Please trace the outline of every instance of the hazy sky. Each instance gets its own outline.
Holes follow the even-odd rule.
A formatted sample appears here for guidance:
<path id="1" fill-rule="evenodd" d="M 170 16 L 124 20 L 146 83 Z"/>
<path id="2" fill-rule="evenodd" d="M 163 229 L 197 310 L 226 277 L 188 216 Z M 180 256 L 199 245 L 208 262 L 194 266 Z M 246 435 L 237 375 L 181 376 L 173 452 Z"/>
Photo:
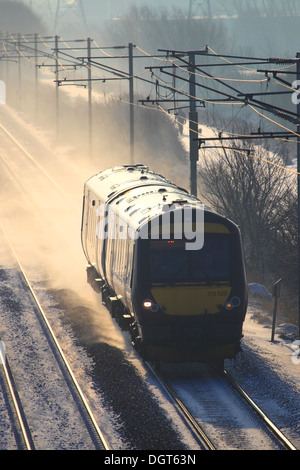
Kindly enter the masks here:
<path id="1" fill-rule="evenodd" d="M 109 18 L 121 15 L 132 5 L 140 6 L 141 5 L 147 5 L 150 7 L 163 7 L 168 9 L 179 8 L 184 8 L 188 9 L 189 5 L 189 0 L 166 0 L 163 2 L 160 0 L 82 0 L 87 15 L 93 14 L 103 14 Z"/>
<path id="2" fill-rule="evenodd" d="M 218 15 L 227 11 L 230 16 L 237 13 L 234 5 L 252 9 L 256 6 L 260 6 L 262 13 L 268 13 L 266 17 L 260 18 L 244 10 L 241 20 L 226 19 L 222 22 L 231 37 L 231 45 L 240 47 L 248 53 L 252 54 L 258 50 L 265 55 L 280 54 L 288 57 L 293 56 L 300 48 L 300 31 L 299 24 L 300 0 L 193 0 L 193 9 L 192 14 L 196 16 L 203 14 L 203 8 L 210 4 L 213 15 Z M 58 0 L 21 0 L 28 5 L 32 5 L 34 10 L 44 22 L 48 34 L 58 33 L 64 36 L 86 37 L 90 35 L 95 39 L 107 42 L 122 40 L 122 43 L 137 41 L 134 28 L 126 31 L 126 35 L 119 38 L 115 34 L 120 29 L 117 23 L 110 25 L 104 24 L 105 20 L 122 16 L 129 11 L 130 6 L 147 6 L 158 10 L 165 9 L 172 15 L 175 8 L 180 9 L 187 14 L 189 10 L 190 0 L 82 0 L 87 23 L 87 28 L 74 7 L 70 10 L 69 14 L 63 11 L 63 6 L 72 0 L 60 0 L 61 7 L 57 27 L 54 19 Z M 2 15 L 2 20 L 1 30 L 28 32 L 28 28 L 24 28 L 25 20 L 22 15 L 16 16 L 7 13 L 7 19 Z M 148 39 L 142 29 L 138 38 L 139 43 L 144 42 Z M 159 34 L 154 51 L 159 47 L 164 47 Z M 284 11 L 288 15 L 284 18 L 279 18 L 275 15 Z M 211 36 L 205 40 L 205 44 L 212 43 Z M 18 24 L 13 24 L 13 20 L 18 20 Z M 113 31 L 115 36 L 109 34 Z M 51 8 L 51 16 L 48 4 Z"/>

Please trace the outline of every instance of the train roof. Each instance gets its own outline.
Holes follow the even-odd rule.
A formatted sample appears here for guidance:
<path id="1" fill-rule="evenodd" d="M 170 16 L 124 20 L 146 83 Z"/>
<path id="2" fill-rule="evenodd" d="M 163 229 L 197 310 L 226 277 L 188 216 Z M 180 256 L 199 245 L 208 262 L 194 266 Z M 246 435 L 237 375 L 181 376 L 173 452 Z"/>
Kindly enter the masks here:
<path id="1" fill-rule="evenodd" d="M 186 204 L 195 208 L 203 209 L 203 205 L 199 199 L 191 195 L 184 189 L 179 187 L 161 175 L 149 170 L 149 168 L 142 164 L 135 165 L 125 165 L 109 168 L 92 177 L 86 182 L 86 186 L 95 196 L 102 203 L 108 204 L 123 218 L 132 226 L 137 230 L 154 218 L 162 214 L 171 207 L 175 205 L 179 207 Z M 205 210 L 218 218 L 228 220 L 212 212 L 206 208 Z"/>
<path id="2" fill-rule="evenodd" d="M 177 187 L 176 185 L 161 175 L 149 170 L 149 168 L 142 164 L 137 164 L 135 165 L 128 165 L 116 166 L 103 171 L 95 175 L 88 180 L 86 184 L 94 193 L 98 195 L 99 199 L 106 203 L 110 203 L 115 198 L 119 195 L 131 189 L 161 183 L 167 186 Z"/>

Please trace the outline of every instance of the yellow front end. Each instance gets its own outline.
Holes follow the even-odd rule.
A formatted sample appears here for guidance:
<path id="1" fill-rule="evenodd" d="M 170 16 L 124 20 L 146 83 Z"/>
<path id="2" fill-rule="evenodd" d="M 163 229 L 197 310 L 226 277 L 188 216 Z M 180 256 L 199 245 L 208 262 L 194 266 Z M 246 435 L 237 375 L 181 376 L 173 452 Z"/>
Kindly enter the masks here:
<path id="1" fill-rule="evenodd" d="M 230 296 L 231 290 L 231 286 L 227 283 L 223 285 L 203 286 L 198 284 L 196 285 L 175 285 L 177 287 L 157 285 L 152 286 L 151 292 L 156 302 L 165 314 L 174 316 L 183 315 L 191 316 L 202 315 L 208 315 L 217 313 L 220 311 L 220 307 L 224 307 L 227 300 Z"/>

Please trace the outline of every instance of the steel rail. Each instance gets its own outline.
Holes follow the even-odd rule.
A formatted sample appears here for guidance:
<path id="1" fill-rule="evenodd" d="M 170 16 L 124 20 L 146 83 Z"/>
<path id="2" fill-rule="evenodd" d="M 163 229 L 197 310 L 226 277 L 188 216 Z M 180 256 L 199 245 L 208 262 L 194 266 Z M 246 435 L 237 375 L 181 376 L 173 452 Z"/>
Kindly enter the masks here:
<path id="1" fill-rule="evenodd" d="M 230 384 L 250 406 L 255 412 L 263 421 L 267 427 L 278 441 L 283 445 L 285 449 L 290 450 L 298 450 L 286 437 L 278 428 L 267 416 L 256 404 L 233 378 L 225 369 L 222 374 Z"/>
<path id="2" fill-rule="evenodd" d="M 0 128 L 15 144 L 34 165 L 41 171 L 44 175 L 56 188 L 63 196 L 76 210 L 80 211 L 80 207 L 75 204 L 74 203 L 74 202 L 70 197 L 61 187 L 51 176 L 34 158 L 20 142 L 0 123 Z"/>
<path id="3" fill-rule="evenodd" d="M 89 418 L 97 437 L 100 441 L 100 445 L 106 450 L 110 450 L 110 448 L 93 414 L 77 380 L 71 368 L 65 355 L 60 346 L 53 330 L 41 305 L 37 297 L 26 273 L 20 261 L 18 256 L 7 235 L 1 223 L 0 226 L 1 229 L 9 247 L 13 254 L 17 264 L 23 277 L 25 281 L 36 305 L 41 315 L 48 332 L 65 367 L 74 386 L 86 412 Z"/>
<path id="4" fill-rule="evenodd" d="M 200 439 L 201 443 L 205 448 L 207 450 L 216 450 L 215 446 L 195 419 L 178 396 L 165 380 L 162 376 L 150 363 L 146 362 L 147 366 L 150 370 L 156 377 L 162 385 L 167 393 L 175 402 L 179 410 L 183 415 L 191 427 L 193 431 L 196 435 L 198 439 Z"/>
<path id="5" fill-rule="evenodd" d="M 285 450 L 298 450 L 283 433 L 278 428 L 247 394 L 242 388 L 230 375 L 226 370 L 222 371 L 216 370 L 213 368 L 218 375 L 224 378 L 229 384 L 244 400 L 263 422 L 266 428 Z M 157 370 L 150 364 L 146 363 L 148 367 L 160 382 L 179 408 L 192 427 L 207 449 L 212 450 L 216 450 L 215 446 L 195 419 L 175 392 Z"/>
<path id="6" fill-rule="evenodd" d="M 25 418 L 18 395 L 16 391 L 16 388 L 14 384 L 12 374 L 9 366 L 7 357 L 3 355 L 1 348 L 0 349 L 0 363 L 2 366 L 4 374 L 10 395 L 17 418 L 18 423 L 20 428 L 22 438 L 24 442 L 23 445 L 23 450 L 34 450 L 34 446 Z"/>

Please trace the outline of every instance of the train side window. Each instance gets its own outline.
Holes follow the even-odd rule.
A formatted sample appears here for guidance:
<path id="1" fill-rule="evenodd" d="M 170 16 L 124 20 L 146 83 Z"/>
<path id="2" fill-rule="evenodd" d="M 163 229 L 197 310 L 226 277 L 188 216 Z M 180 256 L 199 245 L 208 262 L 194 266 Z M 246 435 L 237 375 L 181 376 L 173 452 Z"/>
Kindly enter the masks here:
<path id="1" fill-rule="evenodd" d="M 90 240 L 93 247 L 95 245 L 96 229 L 96 216 L 94 206 L 92 203 L 91 212 L 91 227 Z"/>
<path id="2" fill-rule="evenodd" d="M 84 221 L 86 218 L 85 200 L 85 195 L 83 195 L 82 211 L 81 227 L 81 228 L 83 231 Z"/>
<path id="3" fill-rule="evenodd" d="M 115 254 L 114 271 L 117 272 L 120 276 L 121 272 L 121 250 L 120 239 L 116 238 L 115 241 Z"/>
<path id="4" fill-rule="evenodd" d="M 122 275 L 123 279 L 126 279 L 127 273 L 127 267 L 128 249 L 128 240 L 124 239 L 122 239 Z"/>
<path id="5" fill-rule="evenodd" d="M 131 246 L 131 262 L 128 266 L 128 267 L 130 271 L 130 288 L 132 288 L 133 282 L 133 273 L 134 269 L 135 251 L 135 246 L 133 243 Z"/>
<path id="6" fill-rule="evenodd" d="M 110 238 L 108 238 L 108 242 L 107 259 L 107 264 L 109 271 L 109 276 L 112 283 L 114 269 L 116 252 L 115 251 L 115 240 Z"/>
<path id="7" fill-rule="evenodd" d="M 122 240 L 119 238 L 117 239 L 118 243 L 118 264 L 117 269 L 120 276 L 122 277 L 122 265 L 123 261 L 122 252 Z"/>
<path id="8" fill-rule="evenodd" d="M 91 207 L 89 207 L 88 213 L 89 229 L 88 238 L 91 243 L 92 241 L 92 230 L 93 220 L 93 216 Z"/>

